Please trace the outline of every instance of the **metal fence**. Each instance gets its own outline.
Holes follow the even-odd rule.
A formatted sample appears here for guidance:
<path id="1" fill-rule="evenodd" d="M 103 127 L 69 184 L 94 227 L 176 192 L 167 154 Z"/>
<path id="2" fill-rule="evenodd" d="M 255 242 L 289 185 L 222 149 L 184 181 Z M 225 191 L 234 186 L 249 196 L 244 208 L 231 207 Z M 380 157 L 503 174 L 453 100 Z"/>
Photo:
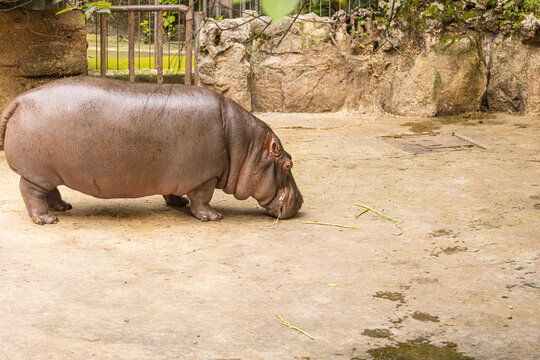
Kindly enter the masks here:
<path id="1" fill-rule="evenodd" d="M 195 64 L 193 75 L 197 81 L 197 62 L 198 48 L 192 53 L 192 46 L 198 47 L 197 39 L 202 18 L 238 18 L 248 9 L 264 15 L 264 9 L 261 9 L 260 0 L 238 2 L 231 0 L 113 0 L 114 5 L 119 7 L 112 9 L 112 16 L 100 14 L 87 19 L 89 73 L 97 75 L 123 78 L 133 81 L 136 77 L 148 81 L 162 82 L 165 74 L 165 81 L 172 82 L 182 81 L 182 76 L 187 84 L 191 80 L 192 64 Z M 368 6 L 370 0 L 359 1 L 308 0 L 300 2 L 293 12 L 314 13 L 321 16 L 331 16 L 339 10 L 349 11 L 360 6 Z M 191 21 L 199 22 L 194 28 Z M 200 14 L 199 18 L 193 18 L 193 14 Z"/>
<path id="2" fill-rule="evenodd" d="M 258 13 L 264 15 L 264 9 L 261 9 L 261 5 L 260 0 L 251 0 L 238 2 L 231 0 L 199 0 L 194 2 L 194 10 L 202 11 L 205 18 L 214 18 L 218 19 L 222 17 L 229 18 L 240 17 L 245 10 L 254 10 Z M 295 12 L 296 14 L 301 8 L 303 13 L 314 13 L 320 16 L 331 16 L 340 10 L 350 11 L 355 8 L 362 7 L 375 2 L 375 0 L 306 0 L 303 2 L 299 0 Z"/>

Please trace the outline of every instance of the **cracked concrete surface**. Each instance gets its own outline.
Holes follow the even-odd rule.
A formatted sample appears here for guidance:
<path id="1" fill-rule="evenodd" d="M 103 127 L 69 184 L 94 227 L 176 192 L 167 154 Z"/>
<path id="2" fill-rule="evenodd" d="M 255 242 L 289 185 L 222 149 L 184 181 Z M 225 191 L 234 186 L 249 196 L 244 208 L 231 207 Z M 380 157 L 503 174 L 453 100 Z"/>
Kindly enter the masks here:
<path id="1" fill-rule="evenodd" d="M 160 196 L 128 200 L 100 200 L 60 187 L 60 191 L 75 209 L 59 215 L 59 225 L 35 226 L 27 215 L 18 188 L 18 176 L 9 170 L 2 152 L 0 163 L 0 359 L 368 359 L 367 349 L 420 339 L 439 346 L 447 342 L 455 343 L 459 352 L 476 359 L 540 359 L 540 281 L 538 273 L 540 241 L 540 118 L 498 114 L 490 121 L 470 120 L 440 125 L 439 132 L 459 132 L 486 145 L 487 149 L 474 148 L 415 155 L 405 153 L 380 140 L 377 136 L 407 133 L 411 121 L 425 124 L 436 120 L 344 114 L 260 114 L 275 130 L 293 157 L 295 179 L 306 200 L 298 217 L 275 224 L 253 200 L 241 202 L 218 191 L 212 203 L 226 217 L 218 223 L 199 223 L 186 210 L 167 207 Z M 401 222 L 401 230 L 371 212 L 355 217 L 361 210 L 354 202 L 368 204 Z M 274 313 L 315 337 L 315 341 L 280 324 Z M 302 221 L 316 221 L 356 226 L 359 230 L 306 224 Z"/>

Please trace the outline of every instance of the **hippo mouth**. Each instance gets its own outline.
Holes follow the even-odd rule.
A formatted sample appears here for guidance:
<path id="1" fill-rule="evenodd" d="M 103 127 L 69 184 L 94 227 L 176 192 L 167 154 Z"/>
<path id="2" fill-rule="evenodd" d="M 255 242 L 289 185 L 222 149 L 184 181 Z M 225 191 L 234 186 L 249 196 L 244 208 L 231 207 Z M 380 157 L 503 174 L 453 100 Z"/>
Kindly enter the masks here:
<path id="1" fill-rule="evenodd" d="M 282 191 L 278 191 L 275 197 L 268 203 L 264 205 L 261 204 L 267 211 L 269 215 L 279 219 L 286 219 L 291 217 L 295 215 L 299 210 L 303 203 L 303 198 L 299 193 L 295 196 L 288 192 Z"/>

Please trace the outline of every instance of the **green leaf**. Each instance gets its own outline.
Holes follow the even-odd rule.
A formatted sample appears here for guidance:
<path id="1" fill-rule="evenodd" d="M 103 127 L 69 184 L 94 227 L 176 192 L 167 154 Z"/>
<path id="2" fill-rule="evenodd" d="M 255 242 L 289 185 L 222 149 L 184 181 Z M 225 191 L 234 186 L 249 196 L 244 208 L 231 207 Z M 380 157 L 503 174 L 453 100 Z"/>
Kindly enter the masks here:
<path id="1" fill-rule="evenodd" d="M 298 3 L 297 0 L 261 0 L 261 5 L 264 13 L 271 17 L 273 21 L 278 21 L 283 17 L 291 13 L 295 8 Z"/>
<path id="2" fill-rule="evenodd" d="M 112 11 L 108 8 L 104 8 L 96 10 L 96 13 L 105 13 L 110 14 L 111 12 Z"/>
<path id="3" fill-rule="evenodd" d="M 87 16 L 92 14 L 96 9 L 96 6 L 90 6 L 88 7 L 83 10 L 84 12 Z"/>

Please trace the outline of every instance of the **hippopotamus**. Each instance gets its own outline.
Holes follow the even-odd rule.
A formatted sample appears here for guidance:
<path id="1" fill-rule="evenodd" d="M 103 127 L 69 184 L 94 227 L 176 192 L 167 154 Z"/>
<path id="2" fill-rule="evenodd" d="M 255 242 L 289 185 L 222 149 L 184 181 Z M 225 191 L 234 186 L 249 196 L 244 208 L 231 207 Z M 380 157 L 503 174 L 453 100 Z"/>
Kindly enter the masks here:
<path id="1" fill-rule="evenodd" d="M 131 83 L 125 81 L 92 77 L 75 77 L 58 80 L 22 94 L 10 103 L 0 117 L 0 140 L 4 139 L 5 157 L 10 168 L 20 176 L 20 190 L 29 215 L 36 224 L 53 224 L 59 220 L 49 210 L 64 211 L 73 207 L 62 198 L 57 186 L 62 185 L 98 198 L 136 198 L 153 195 L 163 195 L 167 205 L 185 206 L 190 202 L 190 209 L 195 218 L 205 221 L 222 219 L 222 215 L 209 205 L 215 189 L 220 189 L 240 200 L 252 197 L 272 216 L 284 219 L 294 216 L 302 206 L 303 198 L 290 171 L 293 166 L 291 155 L 285 151 L 279 139 L 269 126 L 235 102 L 214 91 L 195 86 L 171 84 Z"/>

